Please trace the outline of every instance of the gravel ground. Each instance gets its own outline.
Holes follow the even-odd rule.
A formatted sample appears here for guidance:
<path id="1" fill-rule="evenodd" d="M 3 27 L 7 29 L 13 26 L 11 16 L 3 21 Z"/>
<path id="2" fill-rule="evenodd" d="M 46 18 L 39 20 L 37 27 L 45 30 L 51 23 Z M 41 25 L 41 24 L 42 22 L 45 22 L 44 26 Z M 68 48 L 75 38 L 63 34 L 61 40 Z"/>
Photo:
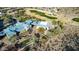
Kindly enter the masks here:
<path id="1" fill-rule="evenodd" d="M 38 40 L 34 42 L 36 43 L 34 44 L 32 44 L 26 47 L 20 47 L 20 44 L 16 43 L 18 42 L 14 43 L 17 45 L 7 45 L 8 41 L 6 37 L 1 38 L 3 39 L 0 38 L 0 50 L 5 51 L 9 50 L 10 51 L 16 51 L 18 50 L 23 51 L 23 50 L 28 51 L 28 50 L 32 51 L 30 50 L 35 51 L 33 50 L 38 51 L 78 51 L 79 49 L 79 24 L 73 23 L 72 25 L 72 21 L 71 23 L 66 23 L 68 24 L 64 25 L 63 31 L 60 33 L 54 36 L 52 35 L 48 36 L 44 36 L 40 35 L 41 37 L 38 42 Z M 71 8 L 66 8 L 52 7 L 51 8 L 47 7 L 48 8 L 44 7 L 40 8 L 36 7 L 33 9 L 38 9 L 50 12 L 54 15 L 58 17 L 56 18 L 63 20 L 63 19 L 66 20 L 70 20 L 75 17 L 78 17 L 79 15 L 79 8 L 73 8 L 75 7 Z M 31 34 L 27 35 L 26 39 L 27 37 L 28 39 L 28 36 L 33 39 L 34 38 L 38 39 L 35 35 L 36 34 L 32 33 L 33 35 L 29 35 Z M 10 8 L 14 10 L 17 8 Z M 29 8 L 24 8 L 27 9 Z M 43 36 L 43 41 L 42 39 Z M 5 7 L 4 9 L 6 9 Z M 17 9 L 19 9 L 18 7 Z M 15 36 L 14 38 L 16 38 Z"/>

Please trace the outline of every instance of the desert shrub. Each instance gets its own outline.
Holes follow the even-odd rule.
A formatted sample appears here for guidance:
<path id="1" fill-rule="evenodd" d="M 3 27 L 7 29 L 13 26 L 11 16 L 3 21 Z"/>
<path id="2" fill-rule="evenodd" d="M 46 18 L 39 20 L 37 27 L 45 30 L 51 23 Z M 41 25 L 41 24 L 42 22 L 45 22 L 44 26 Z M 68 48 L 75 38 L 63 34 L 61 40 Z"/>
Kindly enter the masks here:
<path id="1" fill-rule="evenodd" d="M 57 19 L 57 17 L 50 16 L 45 14 L 45 13 L 38 11 L 34 10 L 30 10 L 30 11 L 39 15 L 45 17 L 49 19 Z"/>
<path id="2" fill-rule="evenodd" d="M 19 20 L 22 22 L 26 21 L 27 18 L 22 17 L 21 16 Z"/>
<path id="3" fill-rule="evenodd" d="M 78 22 L 79 22 L 79 18 L 74 18 L 71 20 Z"/>
<path id="4" fill-rule="evenodd" d="M 22 46 L 26 46 L 26 45 L 29 41 L 29 39 L 27 39 L 20 43 Z"/>
<path id="5" fill-rule="evenodd" d="M 44 33 L 45 29 L 41 27 L 39 27 L 38 29 L 37 27 L 37 32 L 42 33 Z"/>

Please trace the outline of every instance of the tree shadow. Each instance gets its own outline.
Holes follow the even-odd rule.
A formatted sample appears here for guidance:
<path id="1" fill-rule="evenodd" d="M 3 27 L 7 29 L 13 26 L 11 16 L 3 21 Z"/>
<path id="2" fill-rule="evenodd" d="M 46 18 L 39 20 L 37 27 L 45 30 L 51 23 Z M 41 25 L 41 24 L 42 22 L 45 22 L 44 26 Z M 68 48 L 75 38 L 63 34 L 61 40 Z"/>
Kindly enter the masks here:
<path id="1" fill-rule="evenodd" d="M 0 19 L 0 31 L 3 31 L 4 25 L 3 21 L 4 22 L 3 18 L 1 21 Z"/>
<path id="2" fill-rule="evenodd" d="M 4 27 L 4 20 L 2 18 L 0 21 L 0 32 L 3 31 Z M 2 35 L 1 37 L 0 35 L 0 40 L 2 40 L 5 36 L 6 35 Z"/>

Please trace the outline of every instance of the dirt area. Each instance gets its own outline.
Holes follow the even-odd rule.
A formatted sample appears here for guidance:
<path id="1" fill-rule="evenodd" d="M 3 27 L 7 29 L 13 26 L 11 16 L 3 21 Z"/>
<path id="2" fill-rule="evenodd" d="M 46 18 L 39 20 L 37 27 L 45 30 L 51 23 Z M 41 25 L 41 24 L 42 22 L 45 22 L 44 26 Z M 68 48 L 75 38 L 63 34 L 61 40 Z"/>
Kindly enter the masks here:
<path id="1" fill-rule="evenodd" d="M 0 41 L 1 41 L 0 43 L 0 50 L 7 51 L 19 51 L 17 50 L 22 51 L 78 51 L 79 49 L 79 23 L 71 20 L 74 18 L 79 17 L 79 8 L 69 7 L 70 8 L 66 7 L 65 8 L 63 7 L 37 7 L 33 8 L 29 7 L 30 8 L 13 8 L 9 9 L 10 11 L 25 10 L 32 9 L 36 9 L 41 10 L 54 16 L 58 18 L 54 21 L 58 20 L 56 21 L 60 21 L 64 24 L 60 24 L 56 23 L 57 27 L 54 29 L 47 32 L 47 35 L 44 35 L 44 31 L 42 34 L 41 32 L 37 33 L 36 34 L 36 29 L 33 27 L 31 34 L 28 32 L 30 31 L 26 32 L 20 34 L 21 38 L 21 39 L 17 40 L 15 39 L 18 37 L 16 36 L 15 36 L 10 39 L 13 39 L 17 41 L 14 41 L 16 42 L 12 45 L 13 44 L 9 45 L 7 45 L 11 42 L 9 42 L 7 37 L 6 36 L 1 39 Z M 37 19 L 41 19 L 48 20 L 47 18 L 43 17 L 37 15 L 36 14 L 31 14 L 31 13 L 27 11 L 27 13 L 28 15 L 21 13 L 18 11 L 19 12 L 15 12 L 14 15 L 16 19 L 21 19 L 22 21 L 22 19 L 26 20 L 27 17 L 27 19 L 29 18 L 34 18 L 33 16 L 35 15 L 35 16 Z M 5 18 L 7 17 L 3 17 L 1 16 L 3 19 L 7 19 Z M 3 43 L 5 44 L 1 45 L 2 44 L 1 42 L 5 42 Z M 21 14 L 23 17 L 20 18 Z M 4 15 L 8 17 L 10 17 L 6 15 L 6 14 Z M 5 20 L 5 21 L 6 22 L 8 20 Z M 2 8 L 5 9 L 7 8 Z M 12 13 L 13 15 L 13 12 Z M 32 15 L 29 15 L 30 14 Z"/>

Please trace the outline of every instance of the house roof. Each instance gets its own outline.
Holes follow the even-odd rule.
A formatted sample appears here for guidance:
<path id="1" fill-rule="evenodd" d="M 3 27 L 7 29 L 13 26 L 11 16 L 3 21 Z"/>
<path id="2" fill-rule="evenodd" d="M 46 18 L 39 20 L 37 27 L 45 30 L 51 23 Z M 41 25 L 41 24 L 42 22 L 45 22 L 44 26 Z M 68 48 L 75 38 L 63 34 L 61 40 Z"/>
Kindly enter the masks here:
<path id="1" fill-rule="evenodd" d="M 23 23 L 17 22 L 19 23 L 17 23 L 13 26 L 15 26 L 15 31 L 21 32 L 20 31 L 24 30 L 24 28 Z"/>
<path id="2" fill-rule="evenodd" d="M 30 24 L 34 21 L 30 19 L 28 20 L 27 20 L 23 23 L 30 25 L 32 25 Z"/>
<path id="3" fill-rule="evenodd" d="M 6 37 L 11 37 L 17 33 L 13 31 L 15 30 L 14 27 L 11 26 L 9 27 L 5 29 L 4 28 L 4 33 L 8 36 Z"/>
<path id="4" fill-rule="evenodd" d="M 48 22 L 40 21 L 36 21 L 32 23 L 33 25 L 42 27 L 48 29 L 49 29 L 50 26 Z"/>
<path id="5" fill-rule="evenodd" d="M 23 30 L 27 30 L 29 28 L 26 26 L 29 26 L 23 23 L 18 22 L 17 24 L 16 22 L 16 24 L 12 26 L 12 25 L 8 27 L 5 29 L 4 30 L 4 31 L 8 37 L 10 37 L 17 34 L 15 33 L 18 32 L 19 32 Z"/>
<path id="6" fill-rule="evenodd" d="M 0 36 L 4 36 L 5 35 L 4 31 L 1 31 L 0 34 Z"/>
<path id="7" fill-rule="evenodd" d="M 48 22 L 40 21 L 34 21 L 30 19 L 31 20 L 27 20 L 24 22 L 18 22 L 16 23 L 17 24 L 11 25 L 5 29 L 4 28 L 4 32 L 0 32 L 0 35 L 4 35 L 4 33 L 9 37 L 10 37 L 17 34 L 15 33 L 17 32 L 21 32 L 23 30 L 27 30 L 31 27 L 29 26 L 32 25 L 39 26 L 44 28 L 49 29 L 50 25 Z"/>

